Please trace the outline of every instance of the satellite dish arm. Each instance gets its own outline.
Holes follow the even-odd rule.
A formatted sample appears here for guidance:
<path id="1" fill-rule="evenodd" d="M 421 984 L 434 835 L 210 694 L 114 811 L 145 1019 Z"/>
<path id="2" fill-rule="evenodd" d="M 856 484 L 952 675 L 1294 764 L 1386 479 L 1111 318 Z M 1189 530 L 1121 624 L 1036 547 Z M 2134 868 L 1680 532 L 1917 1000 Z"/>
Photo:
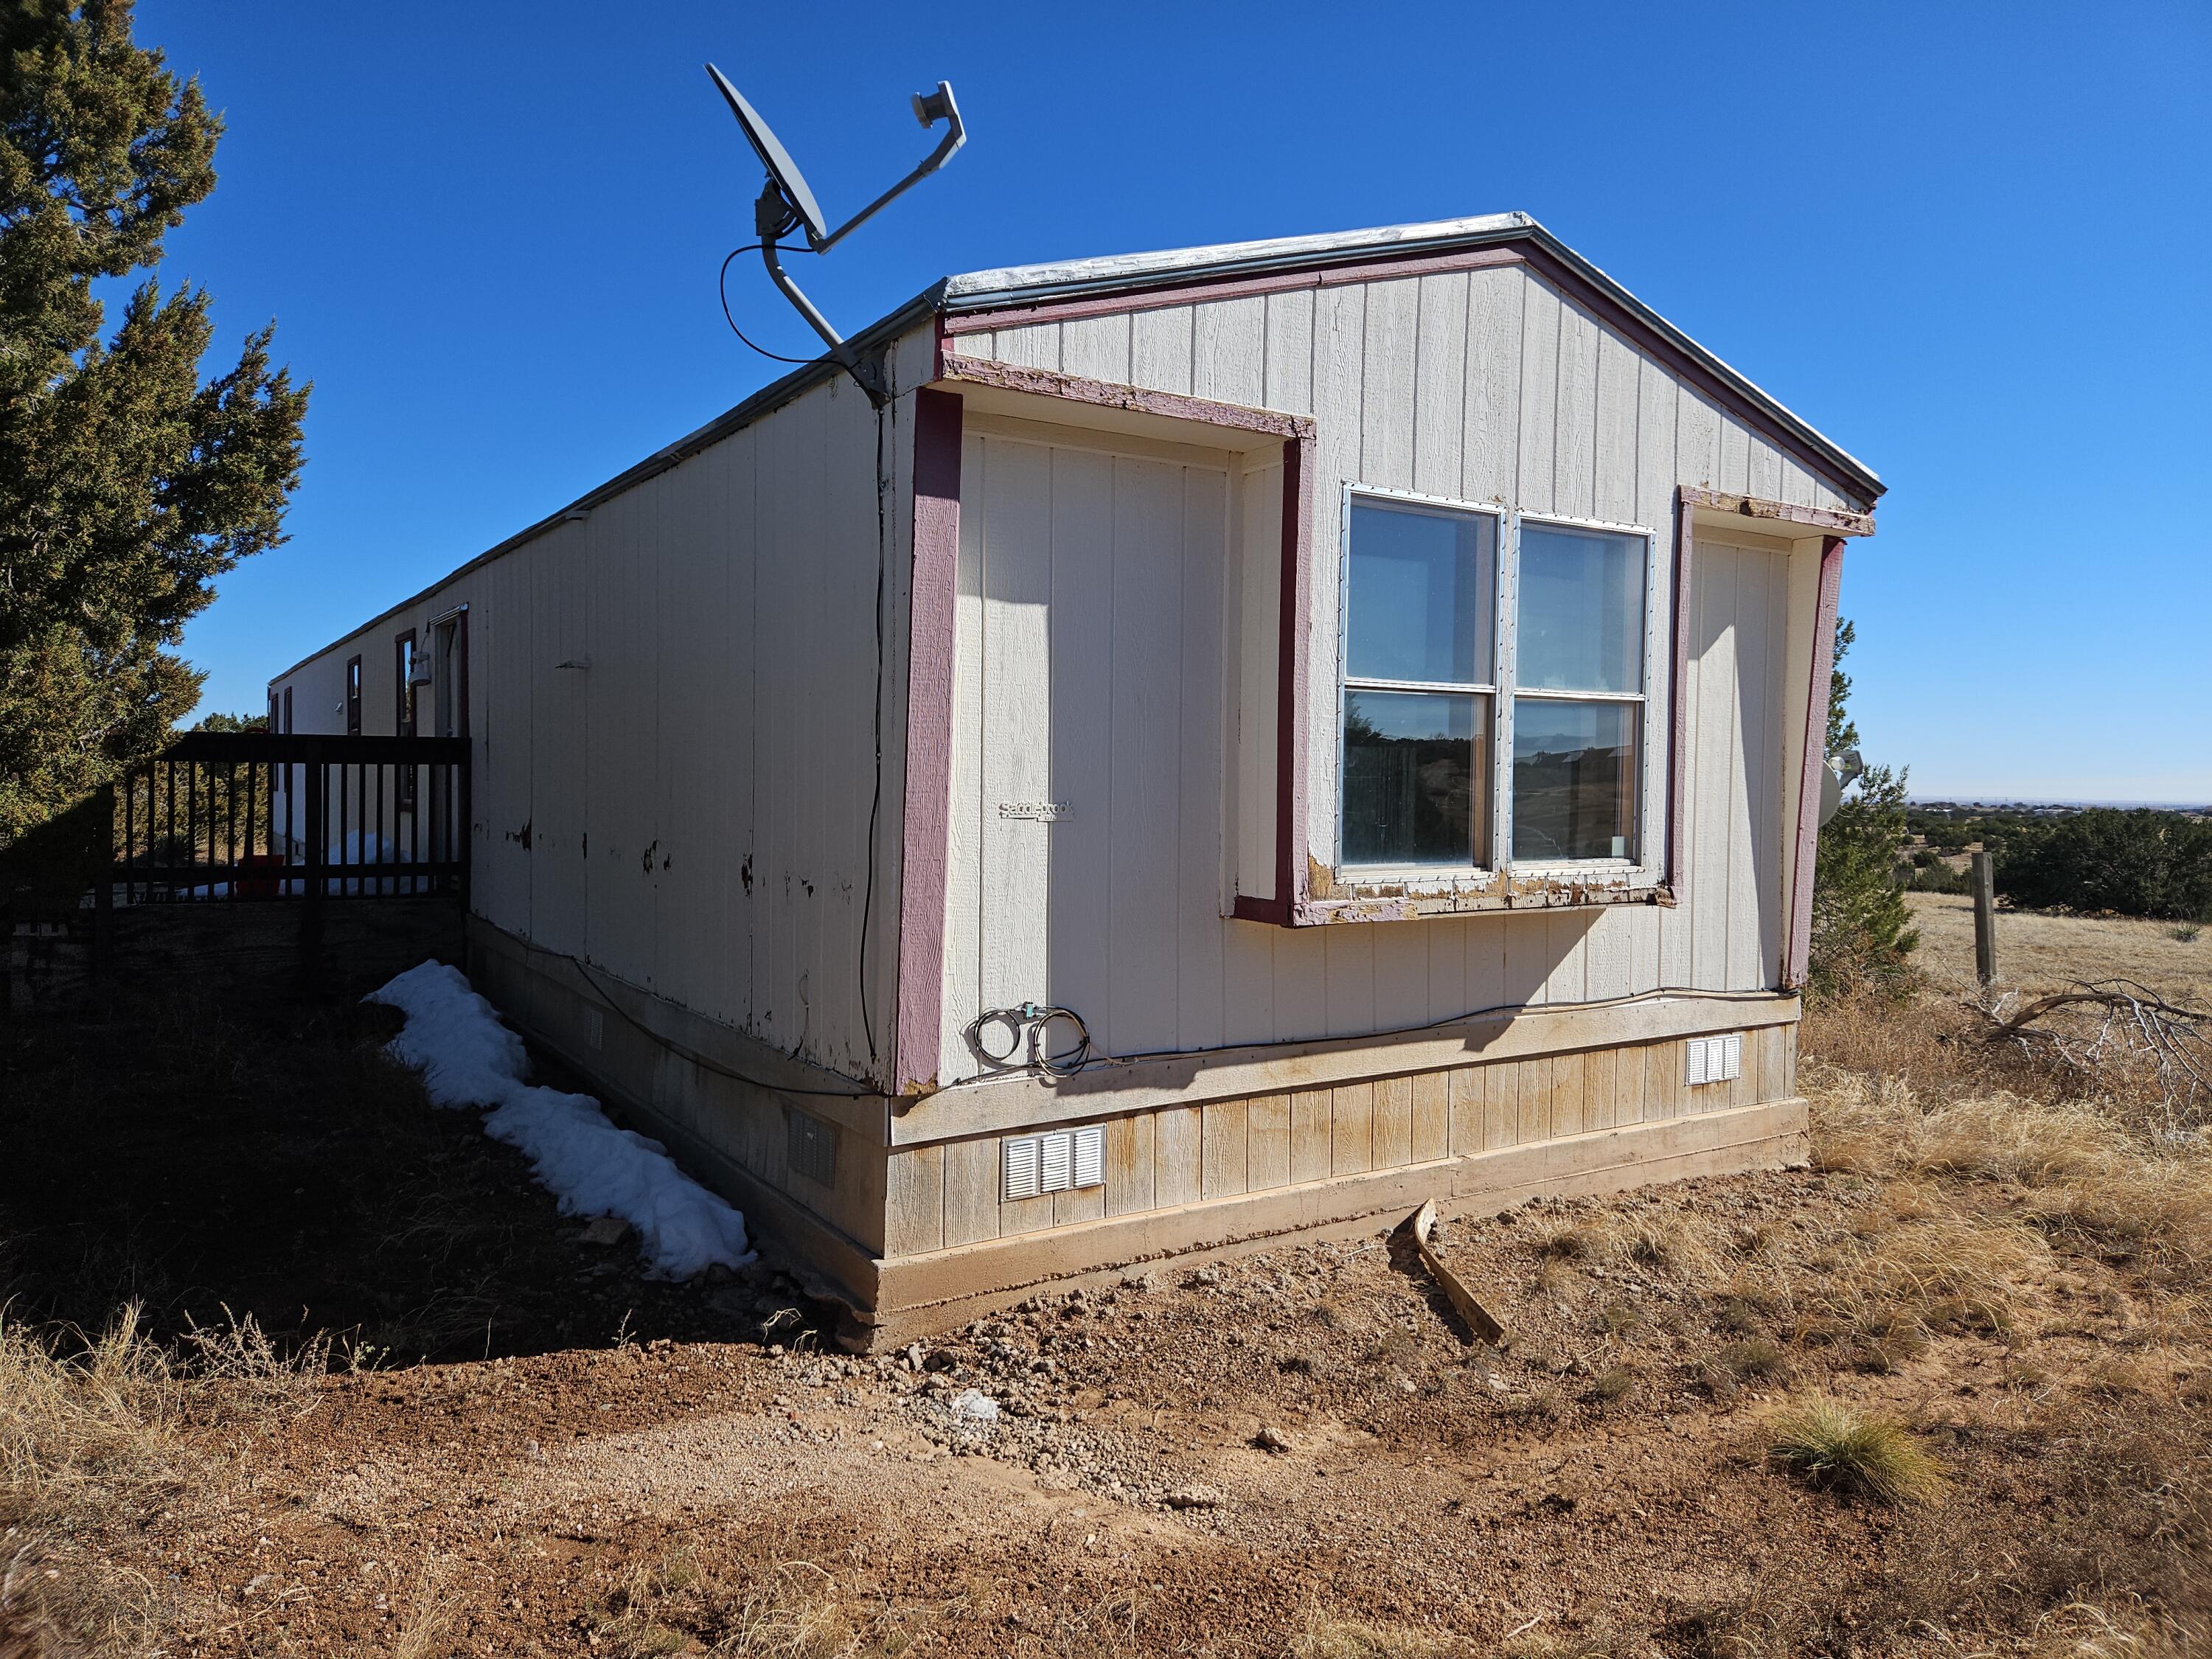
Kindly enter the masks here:
<path id="1" fill-rule="evenodd" d="M 783 270 L 776 242 L 772 238 L 763 240 L 761 246 L 764 264 L 774 283 L 830 348 L 841 362 L 848 362 L 842 338 Z M 777 193 L 772 182 L 763 198 Z M 779 206 L 781 198 L 776 195 Z"/>
<path id="2" fill-rule="evenodd" d="M 908 189 L 941 167 L 964 143 L 964 127 L 949 82 L 939 81 L 933 94 L 915 94 L 911 101 L 917 118 L 926 129 L 942 118 L 948 128 L 932 154 L 905 177 L 836 229 L 817 241 L 809 237 L 813 252 L 824 252 Z M 787 295 L 793 291 L 785 286 Z"/>

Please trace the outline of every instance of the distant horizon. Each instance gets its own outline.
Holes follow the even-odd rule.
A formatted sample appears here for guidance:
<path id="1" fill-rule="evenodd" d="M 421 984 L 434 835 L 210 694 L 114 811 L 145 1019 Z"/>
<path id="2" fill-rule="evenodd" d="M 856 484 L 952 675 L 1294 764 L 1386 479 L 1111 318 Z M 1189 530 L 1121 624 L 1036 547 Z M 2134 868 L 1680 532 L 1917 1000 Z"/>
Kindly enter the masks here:
<path id="1" fill-rule="evenodd" d="M 2167 799 L 2107 799 L 2019 795 L 1966 792 L 1911 792 L 1905 798 L 1909 805 L 1925 805 L 1945 804 L 1994 806 L 2063 806 L 2077 808 L 2100 807 L 2122 809 L 2191 811 L 2212 811 L 2212 797 L 2182 798 Z"/>

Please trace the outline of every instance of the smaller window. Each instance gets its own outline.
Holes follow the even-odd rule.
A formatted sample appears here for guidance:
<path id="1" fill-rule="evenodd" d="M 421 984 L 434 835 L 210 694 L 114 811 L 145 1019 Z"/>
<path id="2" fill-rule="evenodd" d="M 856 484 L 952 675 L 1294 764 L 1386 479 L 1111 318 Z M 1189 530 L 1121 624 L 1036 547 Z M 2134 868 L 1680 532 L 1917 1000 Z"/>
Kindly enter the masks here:
<path id="1" fill-rule="evenodd" d="M 1638 788 L 1644 696 L 1645 582 L 1649 544 L 1644 537 L 1523 520 L 1520 531 L 1511 770 L 1511 853 L 1515 862 L 1634 861 L 1639 855 Z"/>
<path id="2" fill-rule="evenodd" d="M 398 635 L 395 643 L 396 697 L 395 732 L 399 736 L 410 737 L 416 734 L 416 696 L 414 683 L 416 651 L 416 635 L 412 629 Z"/>
<path id="3" fill-rule="evenodd" d="M 346 661 L 344 673 L 344 730 L 347 736 L 360 736 L 362 732 L 362 690 L 361 656 L 356 655 Z"/>
<path id="4" fill-rule="evenodd" d="M 413 629 L 398 635 L 395 641 L 396 696 L 395 734 L 410 738 L 416 734 L 416 692 L 414 682 L 416 663 L 416 640 Z M 410 763 L 396 767 L 396 810 L 410 812 L 415 807 L 416 796 L 416 768 Z"/>
<path id="5" fill-rule="evenodd" d="M 1346 866 L 1475 867 L 1490 858 L 1491 741 L 1496 690 L 1493 666 L 1498 523 L 1493 514 L 1355 492 L 1347 497 L 1341 732 L 1340 857 Z"/>
<path id="6" fill-rule="evenodd" d="M 294 731 L 294 708 L 293 688 L 288 685 L 283 689 L 282 696 L 282 732 L 289 734 Z"/>

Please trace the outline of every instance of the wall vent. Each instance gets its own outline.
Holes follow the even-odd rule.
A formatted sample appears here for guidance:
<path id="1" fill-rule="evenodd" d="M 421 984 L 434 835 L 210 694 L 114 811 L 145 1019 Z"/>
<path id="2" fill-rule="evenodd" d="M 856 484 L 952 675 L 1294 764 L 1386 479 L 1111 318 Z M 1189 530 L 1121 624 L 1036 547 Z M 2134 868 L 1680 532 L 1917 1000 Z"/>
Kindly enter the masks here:
<path id="1" fill-rule="evenodd" d="M 586 1048 L 594 1052 L 603 1050 L 605 1025 L 604 1012 L 596 1006 L 586 1004 L 583 1009 L 582 1031 L 584 1042 Z"/>
<path id="2" fill-rule="evenodd" d="M 834 1185 L 835 1170 L 836 1130 L 830 1123 L 796 1109 L 787 1109 L 787 1165 L 791 1171 L 826 1187 Z"/>
<path id="3" fill-rule="evenodd" d="M 1741 1033 L 1687 1039 L 1687 1085 L 1693 1086 L 1733 1080 L 1740 1079 L 1742 1038 Z"/>
<path id="4" fill-rule="evenodd" d="M 1011 1200 L 1103 1185 L 1103 1125 L 1027 1136 L 1010 1137 L 1003 1141 L 1003 1198 Z"/>
<path id="5" fill-rule="evenodd" d="M 1103 1184 L 1103 1127 L 1092 1127 L 1074 1131 L 1073 1187 L 1079 1189 Z"/>
<path id="6" fill-rule="evenodd" d="M 1069 1189 L 1073 1168 L 1072 1135 L 1066 1132 L 1055 1132 L 1042 1136 L 1040 1189 L 1045 1192 L 1057 1192 Z"/>
<path id="7" fill-rule="evenodd" d="M 1004 1175 L 1004 1200 L 1010 1201 L 1039 1196 L 1040 1142 L 1036 1137 L 1009 1138 L 1003 1142 Z"/>

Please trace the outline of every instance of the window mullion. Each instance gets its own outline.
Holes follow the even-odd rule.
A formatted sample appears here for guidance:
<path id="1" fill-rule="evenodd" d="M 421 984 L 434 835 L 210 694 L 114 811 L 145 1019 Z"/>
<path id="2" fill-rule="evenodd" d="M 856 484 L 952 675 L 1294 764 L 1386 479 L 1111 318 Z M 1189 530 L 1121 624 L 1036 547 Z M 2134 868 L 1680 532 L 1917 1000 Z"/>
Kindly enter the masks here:
<path id="1" fill-rule="evenodd" d="M 1584 702 L 1640 703 L 1645 702 L 1648 694 L 1642 692 L 1632 693 L 1581 690 L 1558 687 L 1534 688 L 1516 695 L 1535 700 Z"/>
<path id="2" fill-rule="evenodd" d="M 1492 717 L 1492 805 L 1489 866 L 1502 873 L 1510 871 L 1513 817 L 1512 779 L 1513 711 L 1517 667 L 1516 633 L 1521 516 L 1516 510 L 1502 514 L 1497 541 L 1494 611 L 1493 675 L 1496 685 Z"/>
<path id="3" fill-rule="evenodd" d="M 1342 681 L 1348 689 L 1411 693 L 1417 695 L 1461 696 L 1490 696 L 1497 690 L 1493 684 L 1479 683 L 1407 681 L 1360 677 L 1346 674 Z"/>

